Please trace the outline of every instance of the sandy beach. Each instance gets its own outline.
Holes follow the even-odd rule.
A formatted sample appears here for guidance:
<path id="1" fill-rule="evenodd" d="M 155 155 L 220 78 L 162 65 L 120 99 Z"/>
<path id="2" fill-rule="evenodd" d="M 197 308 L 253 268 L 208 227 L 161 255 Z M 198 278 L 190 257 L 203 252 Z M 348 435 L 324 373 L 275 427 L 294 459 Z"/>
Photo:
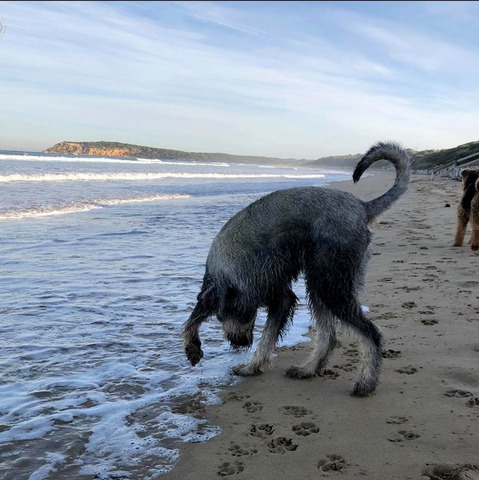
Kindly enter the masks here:
<path id="1" fill-rule="evenodd" d="M 456 208 L 461 196 L 460 182 L 414 175 L 407 194 L 371 227 L 373 233 L 372 252 L 362 303 L 370 308 L 370 317 L 384 332 L 384 363 L 379 387 L 372 397 L 360 399 L 350 396 L 357 373 L 358 352 L 354 337 L 345 332 L 339 334 L 340 343 L 324 375 L 306 380 L 291 380 L 283 374 L 289 366 L 301 363 L 307 356 L 311 347 L 309 343 L 278 350 L 274 365 L 260 376 L 245 379 L 237 385 L 225 390 L 222 404 L 206 407 L 198 403 L 188 408 L 221 428 L 221 434 L 208 442 L 185 445 L 179 462 L 172 472 L 162 477 L 166 480 L 212 479 L 223 477 L 270 480 L 325 477 L 347 479 L 360 477 L 373 480 L 414 479 L 479 479 L 479 291 L 478 254 L 471 251 L 468 245 L 470 229 L 463 248 L 452 247 L 456 222 Z M 386 191 L 393 181 L 393 174 L 385 173 L 362 179 L 355 186 L 352 181 L 333 184 L 329 187 L 347 190 L 364 199 L 373 198 Z"/>

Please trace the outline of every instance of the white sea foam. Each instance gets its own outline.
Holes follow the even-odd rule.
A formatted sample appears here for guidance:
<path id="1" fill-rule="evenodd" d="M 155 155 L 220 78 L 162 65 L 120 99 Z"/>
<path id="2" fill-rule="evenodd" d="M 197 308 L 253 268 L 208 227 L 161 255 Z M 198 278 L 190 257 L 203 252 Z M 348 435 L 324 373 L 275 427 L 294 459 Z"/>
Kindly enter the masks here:
<path id="1" fill-rule="evenodd" d="M 63 206 L 54 206 L 37 208 L 33 208 L 25 210 L 14 210 L 3 212 L 0 211 L 0 220 L 18 220 L 26 218 L 33 218 L 68 214 L 73 213 L 85 212 L 96 209 L 100 209 L 104 206 L 111 206 L 132 203 L 139 203 L 160 201 L 185 198 L 189 198 L 189 195 L 179 194 L 169 194 L 167 195 L 154 195 L 124 198 L 119 198 L 101 199 L 88 202 L 80 202 Z"/>
<path id="2" fill-rule="evenodd" d="M 103 163 L 126 164 L 140 164 L 149 165 L 153 164 L 166 165 L 204 166 L 229 167 L 229 163 L 219 162 L 199 162 L 194 160 L 186 162 L 164 160 L 156 158 L 151 159 L 141 158 L 132 159 L 132 158 L 101 157 L 85 156 L 62 156 L 40 155 L 3 154 L 0 154 L 0 160 L 17 161 L 46 162 L 83 163 Z"/>
<path id="3" fill-rule="evenodd" d="M 87 181 L 142 181 L 168 179 L 273 179 L 284 178 L 293 179 L 315 179 L 324 178 L 325 174 L 230 174 L 210 173 L 158 172 L 160 173 L 152 172 L 145 173 L 139 172 L 103 173 L 85 172 L 78 172 L 74 173 L 62 173 L 40 174 L 18 174 L 0 175 L 0 183 L 29 182 L 64 182 Z"/>

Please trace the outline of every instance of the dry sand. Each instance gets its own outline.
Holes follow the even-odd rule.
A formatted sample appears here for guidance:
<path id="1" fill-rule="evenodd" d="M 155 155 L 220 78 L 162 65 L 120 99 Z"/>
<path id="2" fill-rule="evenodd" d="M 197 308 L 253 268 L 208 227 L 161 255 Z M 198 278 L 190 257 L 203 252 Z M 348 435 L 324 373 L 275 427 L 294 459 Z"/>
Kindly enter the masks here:
<path id="1" fill-rule="evenodd" d="M 369 266 L 366 289 L 360 300 L 371 309 L 370 318 L 382 328 L 385 337 L 384 364 L 379 387 L 372 397 L 360 399 L 350 396 L 357 374 L 358 351 L 354 338 L 346 333 L 339 335 L 340 343 L 325 375 L 306 380 L 291 380 L 284 375 L 285 368 L 300 363 L 308 354 L 311 344 L 279 349 L 273 366 L 260 376 L 249 378 L 224 391 L 224 404 L 206 407 L 202 414 L 212 423 L 221 427 L 223 433 L 206 443 L 185 445 L 181 459 L 173 471 L 161 478 L 165 480 L 187 480 L 228 478 L 269 480 L 329 478 L 351 479 L 359 477 L 375 480 L 436 479 L 479 480 L 479 444 L 479 254 L 472 252 L 467 244 L 459 249 L 451 246 L 456 225 L 456 208 L 461 195 L 461 183 L 446 179 L 430 179 L 424 176 L 414 176 L 407 194 L 373 225 L 372 257 Z M 336 183 L 330 187 L 351 191 L 360 198 L 370 199 L 386 191 L 393 181 L 393 174 L 376 174 L 362 179 L 356 186 L 351 182 Z"/>

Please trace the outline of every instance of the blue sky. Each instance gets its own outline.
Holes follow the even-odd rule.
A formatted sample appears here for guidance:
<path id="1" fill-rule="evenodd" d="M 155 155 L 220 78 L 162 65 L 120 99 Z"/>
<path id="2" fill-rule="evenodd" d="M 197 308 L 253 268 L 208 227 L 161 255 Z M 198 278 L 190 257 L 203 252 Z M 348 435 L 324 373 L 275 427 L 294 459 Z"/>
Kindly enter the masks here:
<path id="1" fill-rule="evenodd" d="M 0 2 L 0 14 L 6 29 L 0 40 L 0 149 L 42 150 L 59 141 L 115 141 L 191 151 L 204 151 L 312 159 L 328 155 L 363 152 L 377 140 L 394 140 L 414 149 L 446 148 L 479 139 L 479 2 L 63 2 Z"/>

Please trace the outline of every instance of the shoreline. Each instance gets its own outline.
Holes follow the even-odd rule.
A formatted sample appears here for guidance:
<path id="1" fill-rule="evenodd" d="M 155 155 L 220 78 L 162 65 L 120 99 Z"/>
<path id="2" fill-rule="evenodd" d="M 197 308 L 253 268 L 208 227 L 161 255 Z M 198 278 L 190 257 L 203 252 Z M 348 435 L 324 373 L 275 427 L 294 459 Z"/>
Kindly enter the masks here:
<path id="1" fill-rule="evenodd" d="M 372 254 L 361 302 L 370 308 L 369 317 L 383 329 L 385 358 L 379 388 L 373 396 L 361 400 L 350 396 L 357 373 L 357 351 L 354 337 L 344 333 L 339 334 L 340 345 L 335 352 L 325 375 L 306 380 L 292 380 L 283 375 L 286 368 L 305 359 L 311 346 L 310 342 L 278 349 L 274 367 L 257 377 L 244 378 L 239 384 L 224 388 L 221 405 L 201 406 L 197 413 L 211 425 L 220 426 L 221 433 L 207 442 L 182 445 L 180 459 L 171 472 L 160 477 L 164 480 L 233 477 L 241 480 L 259 477 L 268 480 L 340 476 L 347 479 L 362 476 L 371 480 L 434 478 L 478 479 L 477 433 L 479 429 L 479 383 L 477 369 L 479 357 L 479 340 L 477 336 L 479 275 L 476 267 L 479 256 L 471 251 L 467 244 L 460 248 L 451 248 L 456 224 L 456 207 L 461 197 L 461 184 L 452 180 L 413 175 L 408 193 L 370 227 L 373 233 Z M 394 172 L 375 173 L 353 185 L 353 181 L 331 182 L 327 187 L 348 191 L 365 200 L 383 194 L 394 181 Z"/>

